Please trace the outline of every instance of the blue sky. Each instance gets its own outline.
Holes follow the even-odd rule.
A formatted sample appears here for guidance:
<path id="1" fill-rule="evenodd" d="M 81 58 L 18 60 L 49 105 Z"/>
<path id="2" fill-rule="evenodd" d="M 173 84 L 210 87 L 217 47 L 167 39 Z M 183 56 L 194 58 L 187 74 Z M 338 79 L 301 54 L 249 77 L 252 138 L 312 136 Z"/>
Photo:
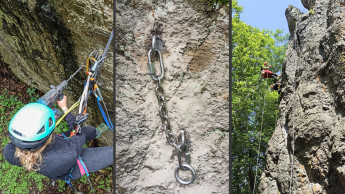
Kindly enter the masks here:
<path id="1" fill-rule="evenodd" d="M 284 34 L 289 33 L 288 27 L 285 15 L 285 10 L 290 4 L 300 9 L 304 13 L 308 12 L 303 6 L 300 0 L 238 0 L 238 4 L 243 7 L 243 11 L 240 15 L 240 19 L 247 24 L 256 27 L 260 29 L 266 29 L 274 31 L 279 28 L 283 30 Z"/>

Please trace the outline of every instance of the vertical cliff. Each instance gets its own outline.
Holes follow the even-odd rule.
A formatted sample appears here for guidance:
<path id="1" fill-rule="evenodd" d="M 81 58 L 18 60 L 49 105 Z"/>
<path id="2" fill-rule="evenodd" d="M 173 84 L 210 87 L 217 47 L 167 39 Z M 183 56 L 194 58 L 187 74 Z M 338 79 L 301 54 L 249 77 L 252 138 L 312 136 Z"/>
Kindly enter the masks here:
<path id="1" fill-rule="evenodd" d="M 313 5 L 307 5 L 311 10 L 307 13 L 301 13 L 297 8 L 289 6 L 286 11 L 286 15 L 291 33 L 289 45 L 285 57 L 283 69 L 283 87 L 280 105 L 280 115 L 273 135 L 268 144 L 268 148 L 266 152 L 266 166 L 259 185 L 260 193 L 289 193 L 290 189 L 295 193 L 345 193 L 345 127 L 345 75 L 345 5 L 344 1 L 324 0 L 308 1 Z M 295 27 L 297 35 L 294 34 Z M 292 187 L 289 186 L 292 180 Z"/>
<path id="2" fill-rule="evenodd" d="M 117 51 L 116 60 L 117 67 L 116 91 L 117 139 L 116 144 L 117 164 L 116 189 L 118 193 L 229 193 L 229 155 L 229 132 L 229 108 L 228 98 L 229 80 L 229 41 L 228 37 L 229 17 L 229 8 L 225 6 L 213 11 L 212 6 L 202 1 L 189 1 L 175 0 L 171 1 L 159 0 L 157 1 L 119 1 L 116 8 Z M 167 143 L 158 111 L 158 104 L 154 90 L 156 86 L 148 73 L 147 62 L 147 55 L 151 45 L 151 32 L 155 23 L 161 26 L 162 51 L 165 70 L 165 76 L 162 83 L 165 93 L 172 132 L 177 135 L 180 129 L 184 128 L 190 140 L 191 165 L 196 171 L 197 177 L 193 184 L 184 186 L 176 182 L 174 175 L 174 169 L 178 164 L 176 151 Z"/>

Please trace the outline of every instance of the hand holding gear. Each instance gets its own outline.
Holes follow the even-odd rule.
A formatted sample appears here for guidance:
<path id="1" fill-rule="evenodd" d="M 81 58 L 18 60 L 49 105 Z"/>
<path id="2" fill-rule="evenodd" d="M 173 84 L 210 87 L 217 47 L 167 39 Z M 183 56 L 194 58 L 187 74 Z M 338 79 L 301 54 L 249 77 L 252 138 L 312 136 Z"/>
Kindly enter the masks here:
<path id="1" fill-rule="evenodd" d="M 67 96 L 64 96 L 62 100 L 61 101 L 57 101 L 58 106 L 59 106 L 64 113 L 68 110 L 67 103 Z"/>

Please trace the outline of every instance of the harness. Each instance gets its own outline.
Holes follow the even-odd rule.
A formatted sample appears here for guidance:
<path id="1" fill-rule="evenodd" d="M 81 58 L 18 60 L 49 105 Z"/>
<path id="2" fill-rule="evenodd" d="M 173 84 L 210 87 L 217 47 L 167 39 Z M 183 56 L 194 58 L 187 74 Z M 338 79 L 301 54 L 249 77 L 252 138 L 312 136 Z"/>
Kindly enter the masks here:
<path id="1" fill-rule="evenodd" d="M 94 190 L 91 183 L 89 176 L 89 171 L 86 166 L 81 157 L 80 155 L 77 160 L 78 165 L 80 172 L 82 176 L 85 174 L 87 175 L 87 178 L 93 193 L 94 193 Z M 71 187 L 73 191 L 77 191 L 77 190 L 73 185 L 71 181 L 74 179 L 71 173 L 72 173 L 73 169 L 73 167 L 70 172 L 64 179 L 67 184 Z"/>
<path id="2" fill-rule="evenodd" d="M 83 176 L 85 173 L 87 176 L 87 178 L 93 193 L 94 193 L 94 190 L 91 183 L 89 176 L 89 171 L 86 166 L 81 156 L 78 156 L 77 162 L 81 176 Z M 72 168 L 69 174 L 64 178 L 65 182 L 71 187 L 73 191 L 77 191 L 77 190 L 73 185 L 71 181 L 74 179 L 72 175 L 73 167 Z M 69 137 L 66 137 L 63 133 L 57 134 L 62 137 L 66 140 L 68 140 Z"/>

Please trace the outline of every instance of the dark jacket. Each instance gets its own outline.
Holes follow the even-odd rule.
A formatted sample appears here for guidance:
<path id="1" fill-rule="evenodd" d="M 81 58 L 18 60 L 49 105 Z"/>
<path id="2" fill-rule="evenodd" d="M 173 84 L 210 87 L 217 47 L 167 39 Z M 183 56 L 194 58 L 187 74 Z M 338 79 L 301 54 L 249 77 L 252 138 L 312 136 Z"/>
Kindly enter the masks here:
<path id="1" fill-rule="evenodd" d="M 77 162 L 77 158 L 82 154 L 84 144 L 92 139 L 96 138 L 96 131 L 94 127 L 86 126 L 81 128 L 81 133 L 70 138 L 66 139 L 58 135 L 54 135 L 52 143 L 51 143 L 42 151 L 43 161 L 39 168 L 40 168 L 39 173 L 52 179 L 62 179 L 69 174 L 73 167 Z M 10 164 L 14 165 L 21 166 L 19 159 L 14 157 L 15 149 L 15 145 L 11 142 L 5 146 L 4 153 L 5 158 Z M 68 124 L 69 130 L 64 133 L 68 138 L 71 130 L 75 129 L 75 117 L 70 113 L 68 113 L 65 118 Z"/>

